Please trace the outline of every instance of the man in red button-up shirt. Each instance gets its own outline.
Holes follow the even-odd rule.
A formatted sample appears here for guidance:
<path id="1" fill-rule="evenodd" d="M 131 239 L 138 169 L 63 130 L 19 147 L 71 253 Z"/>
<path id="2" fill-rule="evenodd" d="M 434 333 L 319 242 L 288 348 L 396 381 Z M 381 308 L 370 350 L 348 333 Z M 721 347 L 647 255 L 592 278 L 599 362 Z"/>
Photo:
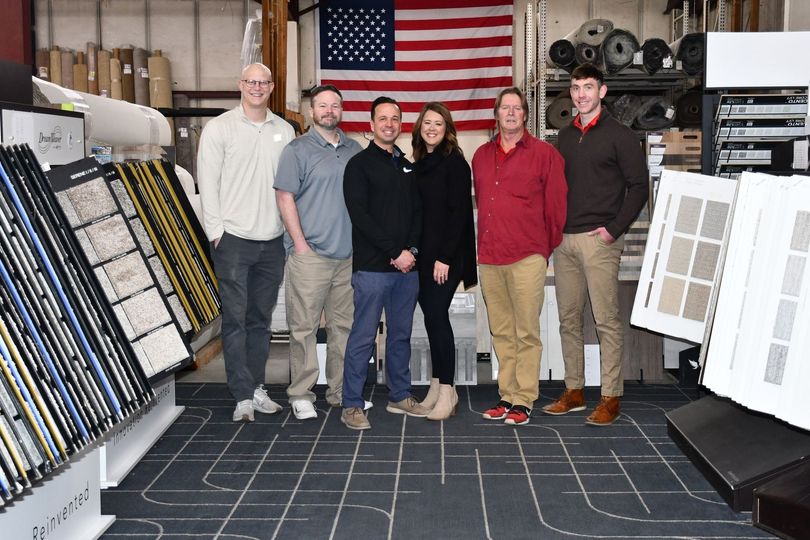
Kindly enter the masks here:
<path id="1" fill-rule="evenodd" d="M 567 186 L 564 175 L 564 161 L 555 148 L 526 132 L 525 125 L 528 108 L 526 100 L 519 88 L 507 88 L 499 93 L 494 110 L 499 133 L 476 151 L 472 162 L 478 211 L 478 253 L 481 288 L 487 308 L 490 330 L 499 364 L 498 382 L 500 401 L 483 415 L 485 419 L 502 420 L 511 425 L 528 424 L 532 406 L 539 394 L 539 369 L 542 347 L 540 336 L 540 315 L 544 298 L 544 285 L 548 258 L 562 239 L 562 232 L 566 219 Z"/>

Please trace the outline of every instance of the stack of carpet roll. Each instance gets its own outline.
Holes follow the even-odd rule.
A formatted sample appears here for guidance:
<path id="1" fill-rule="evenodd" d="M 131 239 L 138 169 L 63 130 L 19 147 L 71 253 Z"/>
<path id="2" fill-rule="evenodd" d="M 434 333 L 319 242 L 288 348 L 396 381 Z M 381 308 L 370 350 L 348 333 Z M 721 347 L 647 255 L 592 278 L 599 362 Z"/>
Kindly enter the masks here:
<path id="1" fill-rule="evenodd" d="M 45 49 L 37 50 L 35 57 L 37 77 L 66 88 L 127 101 L 139 105 L 155 107 L 172 107 L 172 90 L 170 62 L 159 49 L 152 54 L 145 49 L 128 45 L 110 51 L 99 49 L 95 43 L 88 41 L 85 51 L 76 52 L 67 48 L 54 47 L 49 51 Z"/>
<path id="2" fill-rule="evenodd" d="M 673 101 L 667 97 L 660 95 L 621 94 L 617 96 L 608 96 L 602 103 L 613 117 L 629 127 L 640 130 L 649 131 L 661 130 L 674 125 L 683 128 L 699 127 L 701 123 L 702 93 L 699 89 L 691 89 Z M 578 113 L 566 89 L 551 101 L 546 111 L 547 125 L 553 129 L 561 129 L 569 124 Z"/>
<path id="3" fill-rule="evenodd" d="M 705 44 L 703 33 L 687 34 L 670 45 L 661 38 L 649 38 L 640 45 L 634 34 L 627 30 L 615 28 L 612 21 L 605 19 L 592 19 L 584 23 L 561 39 L 552 43 L 548 51 L 548 59 L 551 64 L 570 72 L 580 64 L 591 63 L 600 67 L 608 76 L 617 73 L 631 65 L 640 63 L 640 67 L 648 74 L 653 74 L 665 68 L 676 68 L 691 76 L 699 75 L 702 71 Z"/>

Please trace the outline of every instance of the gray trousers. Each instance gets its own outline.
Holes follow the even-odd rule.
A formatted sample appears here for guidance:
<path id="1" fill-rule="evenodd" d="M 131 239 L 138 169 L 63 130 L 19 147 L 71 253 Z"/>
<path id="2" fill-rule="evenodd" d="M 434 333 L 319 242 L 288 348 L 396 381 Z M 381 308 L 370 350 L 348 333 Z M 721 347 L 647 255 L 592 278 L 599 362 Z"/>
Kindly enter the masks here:
<path id="1" fill-rule="evenodd" d="M 283 277 L 284 253 L 282 237 L 267 241 L 247 240 L 225 233 L 220 240 L 218 247 L 211 250 L 222 306 L 222 331 L 223 353 L 229 390 L 237 402 L 252 398 L 255 388 L 264 382 L 265 368 L 269 351 L 271 314 L 277 302 L 278 292 Z"/>

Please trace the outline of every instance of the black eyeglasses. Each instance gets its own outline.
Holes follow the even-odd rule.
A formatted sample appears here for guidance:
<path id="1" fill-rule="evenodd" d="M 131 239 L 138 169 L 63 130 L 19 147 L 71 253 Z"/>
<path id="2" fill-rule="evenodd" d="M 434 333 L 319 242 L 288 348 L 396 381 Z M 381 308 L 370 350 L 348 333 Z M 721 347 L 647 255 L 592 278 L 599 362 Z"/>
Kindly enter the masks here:
<path id="1" fill-rule="evenodd" d="M 267 80 L 241 80 L 244 84 L 250 87 L 254 87 L 259 86 L 262 88 L 266 88 L 273 84 L 273 81 Z"/>

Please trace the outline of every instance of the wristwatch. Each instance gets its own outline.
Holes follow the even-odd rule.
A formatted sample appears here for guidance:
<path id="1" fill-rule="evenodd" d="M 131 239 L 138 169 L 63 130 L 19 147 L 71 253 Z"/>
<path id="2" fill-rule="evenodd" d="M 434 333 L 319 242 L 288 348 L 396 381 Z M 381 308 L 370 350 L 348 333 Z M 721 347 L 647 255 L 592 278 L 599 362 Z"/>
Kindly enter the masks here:
<path id="1" fill-rule="evenodd" d="M 408 250 L 415 258 L 418 254 L 418 249 L 415 247 L 409 247 Z"/>

